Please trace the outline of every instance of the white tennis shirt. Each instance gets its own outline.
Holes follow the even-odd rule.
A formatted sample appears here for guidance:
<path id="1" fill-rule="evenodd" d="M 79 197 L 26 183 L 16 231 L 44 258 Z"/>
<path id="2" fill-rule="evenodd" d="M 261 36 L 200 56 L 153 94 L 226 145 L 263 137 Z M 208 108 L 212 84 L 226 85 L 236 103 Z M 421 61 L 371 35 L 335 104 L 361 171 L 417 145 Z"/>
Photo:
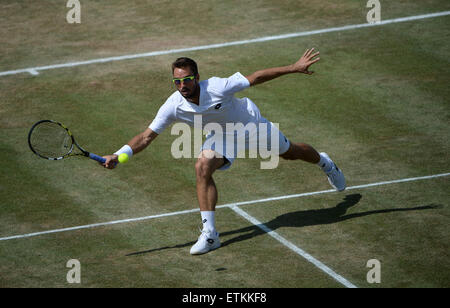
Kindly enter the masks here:
<path id="1" fill-rule="evenodd" d="M 262 117 L 258 108 L 249 98 L 235 98 L 234 94 L 249 87 L 251 83 L 240 73 L 238 72 L 227 78 L 222 78 L 214 77 L 199 82 L 200 92 L 199 105 L 189 102 L 177 91 L 172 94 L 160 108 L 155 118 L 149 126 L 150 129 L 160 135 L 166 127 L 175 122 L 183 122 L 194 127 L 194 115 L 202 115 L 202 130 L 207 123 L 217 123 L 226 131 L 226 123 L 241 123 L 245 125 L 250 122 L 259 123 Z"/>

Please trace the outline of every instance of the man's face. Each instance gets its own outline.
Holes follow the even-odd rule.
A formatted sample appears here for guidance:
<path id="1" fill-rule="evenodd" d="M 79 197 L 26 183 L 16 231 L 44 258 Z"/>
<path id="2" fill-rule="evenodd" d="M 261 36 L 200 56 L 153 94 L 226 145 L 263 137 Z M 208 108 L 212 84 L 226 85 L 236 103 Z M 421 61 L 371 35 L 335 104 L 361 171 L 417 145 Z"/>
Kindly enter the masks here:
<path id="1" fill-rule="evenodd" d="M 198 85 L 199 75 L 196 76 L 195 77 L 190 68 L 186 67 L 187 68 L 175 68 L 173 72 L 173 77 L 175 81 L 175 85 L 177 89 L 181 94 L 184 98 L 188 99 L 196 97 Z M 185 77 L 194 77 L 193 79 L 189 79 Z"/>

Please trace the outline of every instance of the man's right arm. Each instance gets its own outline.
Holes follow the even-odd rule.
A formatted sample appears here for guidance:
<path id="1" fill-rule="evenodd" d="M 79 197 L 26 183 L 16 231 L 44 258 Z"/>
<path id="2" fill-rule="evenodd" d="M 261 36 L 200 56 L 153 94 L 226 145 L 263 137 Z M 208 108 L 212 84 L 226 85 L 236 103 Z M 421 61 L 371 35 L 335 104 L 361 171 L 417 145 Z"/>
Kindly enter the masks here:
<path id="1" fill-rule="evenodd" d="M 250 75 L 246 76 L 251 86 L 257 85 L 279 77 L 288 74 L 297 73 L 301 73 L 309 75 L 313 74 L 313 72 L 309 71 L 309 67 L 320 60 L 320 57 L 314 58 L 319 55 L 319 52 L 314 53 L 314 48 L 311 49 L 307 49 L 301 58 L 295 63 L 291 65 L 279 67 L 269 68 L 257 71 Z"/>
<path id="2" fill-rule="evenodd" d="M 158 135 L 158 134 L 148 127 L 145 131 L 139 134 L 134 137 L 128 142 L 128 146 L 130 146 L 133 152 L 133 155 L 145 149 Z M 103 157 L 107 159 L 104 165 L 106 168 L 111 169 L 115 168 L 118 162 L 118 155 L 114 154 L 112 155 L 107 155 Z"/>
<path id="3" fill-rule="evenodd" d="M 145 149 L 158 135 L 158 134 L 148 127 L 145 131 L 132 138 L 128 144 L 132 149 L 134 154 L 135 154 Z"/>

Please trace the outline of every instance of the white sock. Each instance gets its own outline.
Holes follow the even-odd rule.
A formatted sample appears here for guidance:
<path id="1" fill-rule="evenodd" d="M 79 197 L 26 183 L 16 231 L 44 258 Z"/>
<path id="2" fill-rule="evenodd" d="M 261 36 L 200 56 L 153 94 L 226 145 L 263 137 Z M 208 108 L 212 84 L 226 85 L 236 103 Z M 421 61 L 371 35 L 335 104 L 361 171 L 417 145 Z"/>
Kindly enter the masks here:
<path id="1" fill-rule="evenodd" d="M 331 161 L 321 154 L 320 155 L 320 160 L 318 164 L 322 169 L 324 172 L 328 172 L 331 171 L 332 167 L 332 165 Z"/>
<path id="2" fill-rule="evenodd" d="M 201 211 L 201 214 L 203 226 L 203 230 L 206 230 L 215 231 L 215 211 Z"/>

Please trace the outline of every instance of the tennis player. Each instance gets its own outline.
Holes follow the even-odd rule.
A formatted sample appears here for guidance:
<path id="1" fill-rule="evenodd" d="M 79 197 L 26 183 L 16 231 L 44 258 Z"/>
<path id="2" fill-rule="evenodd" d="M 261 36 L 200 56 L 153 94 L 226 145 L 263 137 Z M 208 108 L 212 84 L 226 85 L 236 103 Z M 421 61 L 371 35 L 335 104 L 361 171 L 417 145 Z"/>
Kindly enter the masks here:
<path id="1" fill-rule="evenodd" d="M 212 123 L 216 123 L 225 129 L 222 131 L 224 144 L 218 146 L 216 142 L 208 142 L 214 137 L 223 138 L 212 131 L 206 138 L 195 165 L 197 196 L 203 225 L 203 229 L 196 243 L 191 247 L 190 254 L 203 254 L 220 247 L 219 233 L 215 229 L 215 209 L 218 197 L 217 189 L 212 176 L 216 170 L 227 170 L 232 164 L 236 157 L 236 138 L 226 138 L 226 123 L 241 123 L 245 126 L 249 123 L 268 124 L 264 126 L 256 126 L 258 135 L 267 138 L 266 142 L 258 142 L 252 145 L 249 141 L 249 131 L 245 136 L 246 148 L 254 146 L 259 147 L 263 144 L 272 150 L 276 150 L 280 157 L 287 160 L 300 160 L 314 164 L 318 164 L 327 176 L 329 182 L 336 190 L 341 191 L 346 188 L 345 178 L 342 172 L 329 157 L 326 153 L 319 153 L 312 147 L 306 143 L 291 142 L 274 124 L 263 117 L 255 104 L 248 98 L 237 99 L 234 94 L 249 87 L 257 85 L 287 74 L 300 73 L 308 75 L 314 74 L 308 68 L 320 60 L 319 53 L 312 48 L 307 50 L 297 62 L 289 66 L 269 68 L 257 71 L 250 75 L 245 76 L 238 72 L 227 78 L 213 77 L 207 80 L 200 81 L 198 67 L 194 60 L 187 58 L 178 58 L 172 65 L 173 83 L 177 89 L 166 101 L 159 110 L 156 116 L 147 129 L 133 138 L 119 150 L 112 155 L 103 156 L 107 159 L 103 166 L 112 170 L 117 165 L 118 155 L 122 153 L 127 153 L 129 157 L 145 149 L 160 134 L 170 125 L 175 122 L 181 122 L 194 126 L 194 116 L 201 115 L 202 126 Z M 267 127 L 267 131 L 260 131 L 259 127 Z M 270 142 L 277 139 L 276 145 Z"/>

